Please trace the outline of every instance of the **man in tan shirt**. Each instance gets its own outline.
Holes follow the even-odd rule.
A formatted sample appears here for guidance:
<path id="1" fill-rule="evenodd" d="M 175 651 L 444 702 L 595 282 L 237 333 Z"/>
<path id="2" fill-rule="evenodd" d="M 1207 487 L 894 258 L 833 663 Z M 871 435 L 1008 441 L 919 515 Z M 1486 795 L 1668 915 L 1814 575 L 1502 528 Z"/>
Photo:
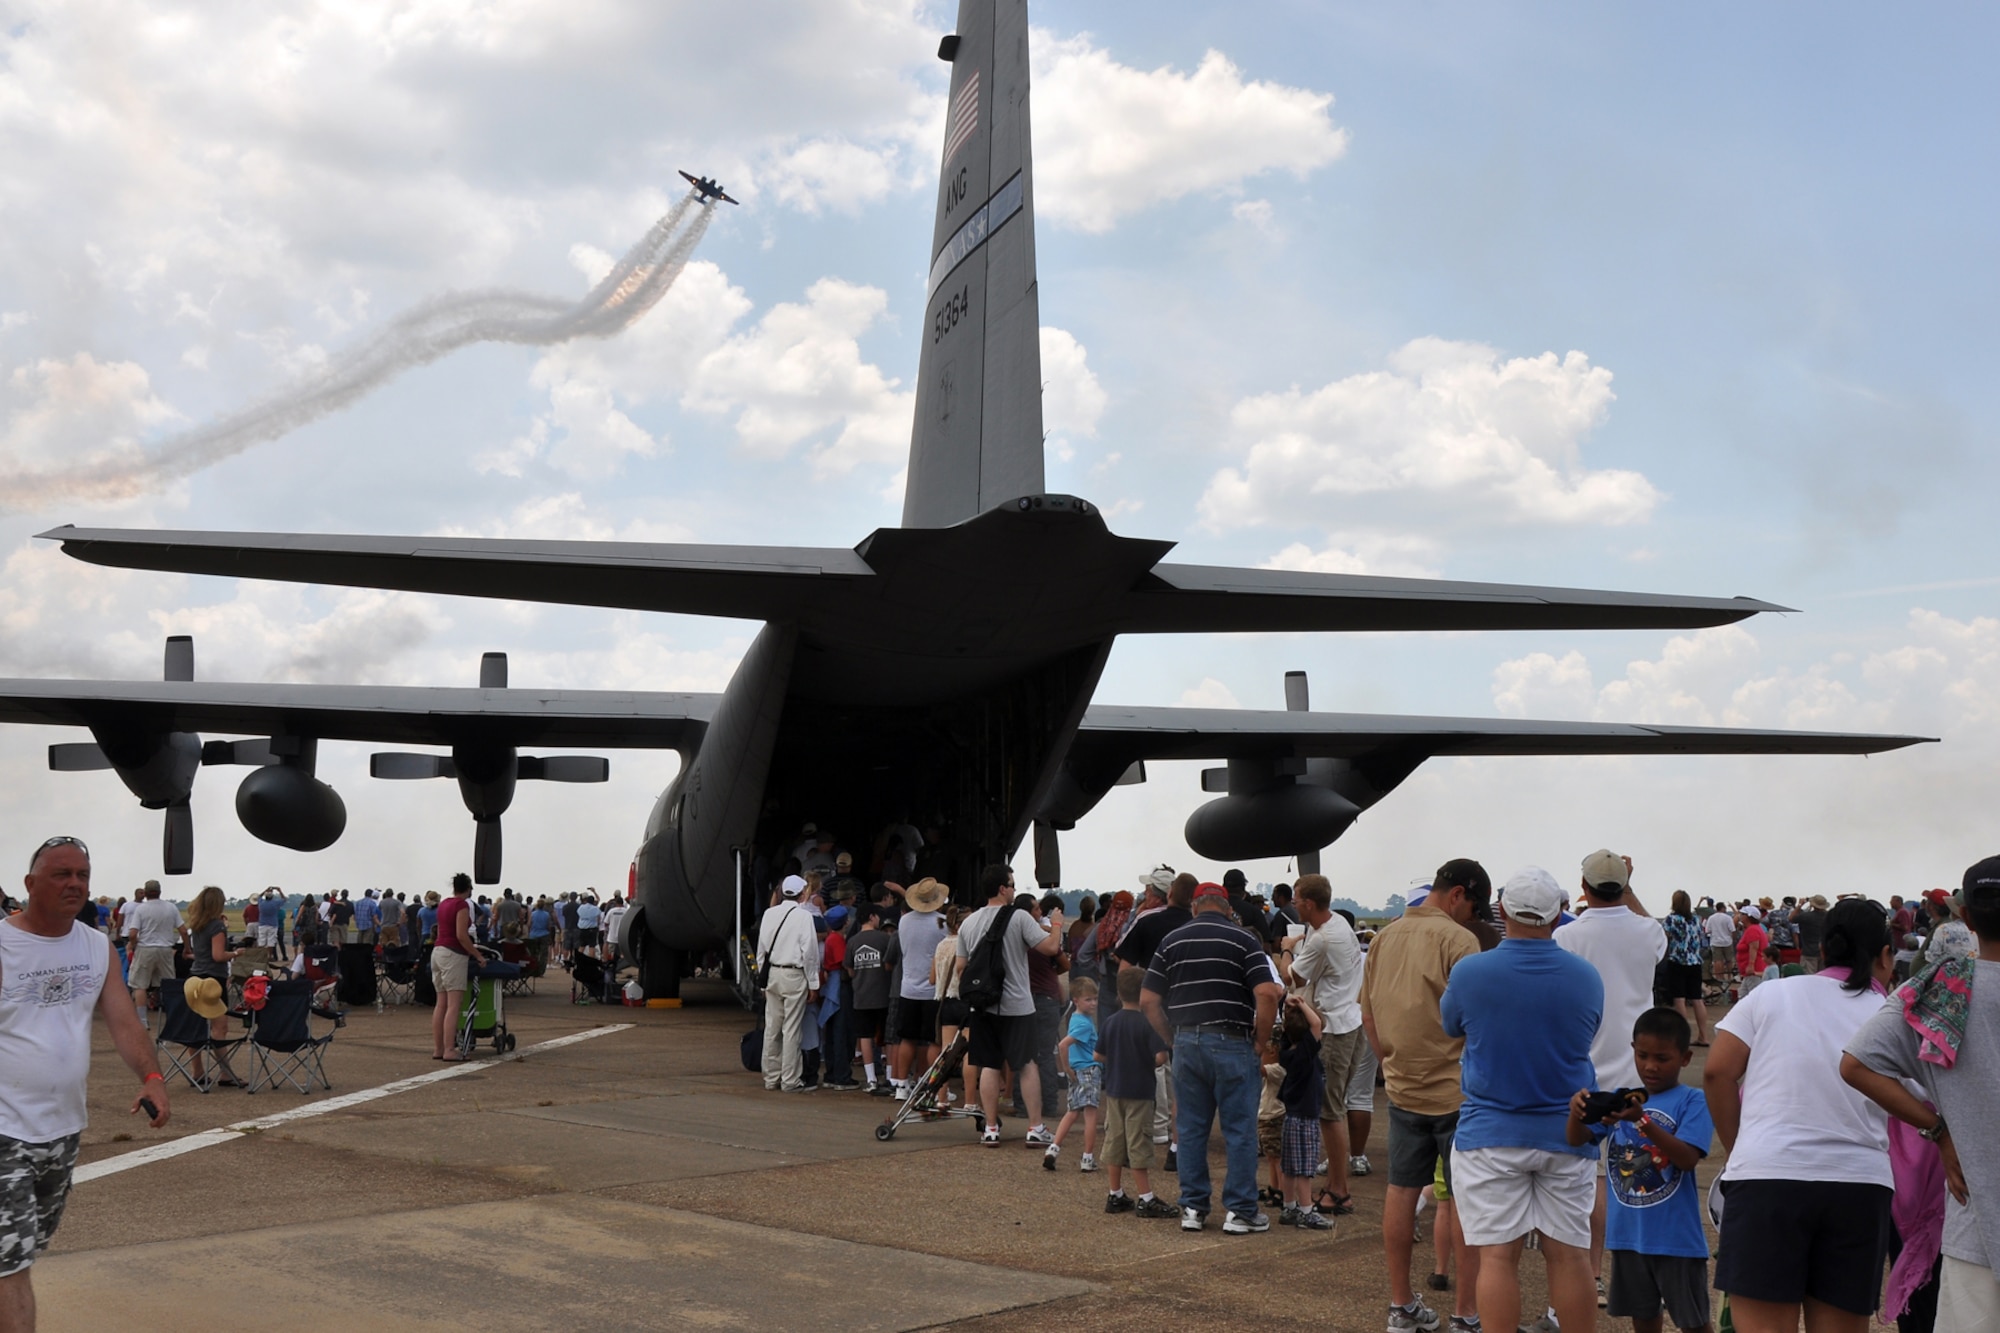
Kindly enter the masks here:
<path id="1" fill-rule="evenodd" d="M 1391 1286 L 1388 1333 L 1432 1333 L 1441 1321 L 1412 1291 L 1411 1270 L 1418 1198 L 1432 1184 L 1441 1159 L 1449 1188 L 1449 1153 L 1462 1099 L 1460 1060 L 1464 1042 L 1444 1035 L 1439 1004 L 1453 966 L 1480 949 L 1466 922 L 1485 912 L 1492 898 L 1491 879 L 1476 860 L 1451 860 L 1437 871 L 1427 897 L 1378 934 L 1366 957 L 1360 998 L 1364 1031 L 1381 1064 L 1389 1097 L 1389 1177 L 1384 1216 L 1384 1241 Z M 1460 1243 L 1454 1328 L 1476 1328 L 1476 1299 L 1478 1254 Z"/>

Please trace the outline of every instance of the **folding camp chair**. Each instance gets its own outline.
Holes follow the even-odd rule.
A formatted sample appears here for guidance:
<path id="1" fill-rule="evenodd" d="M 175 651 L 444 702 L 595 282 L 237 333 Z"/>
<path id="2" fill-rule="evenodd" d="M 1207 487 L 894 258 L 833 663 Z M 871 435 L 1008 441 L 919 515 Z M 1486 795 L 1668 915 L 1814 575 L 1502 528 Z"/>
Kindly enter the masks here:
<path id="1" fill-rule="evenodd" d="M 499 945 L 500 956 L 503 961 L 518 965 L 520 969 L 520 974 L 504 982 L 504 995 L 512 997 L 535 994 L 535 980 L 544 974 L 545 968 L 526 945 L 517 940 L 506 940 Z"/>
<path id="2" fill-rule="evenodd" d="M 216 1039 L 211 1034 L 210 1021 L 195 1012 L 187 1005 L 183 983 L 163 982 L 159 987 L 162 1021 L 155 1043 L 157 1061 L 169 1079 L 178 1075 L 197 1091 L 206 1094 L 215 1084 L 217 1072 L 247 1039 L 243 1038 Z M 207 1068 L 198 1076 L 193 1067 L 198 1057 L 206 1057 Z"/>
<path id="3" fill-rule="evenodd" d="M 238 957 L 231 962 L 227 997 L 227 1001 L 232 1010 L 241 1007 L 243 984 L 255 973 L 275 974 L 283 970 L 274 958 L 275 949 L 246 943 L 241 949 Z"/>
<path id="4" fill-rule="evenodd" d="M 404 1004 L 413 1002 L 416 982 L 416 970 L 419 951 L 414 945 L 382 949 L 379 962 L 378 996 L 385 1003 Z"/>
<path id="5" fill-rule="evenodd" d="M 310 1020 L 314 1015 L 331 1021 L 335 1030 L 344 1025 L 344 1014 L 314 1004 L 314 987 L 311 981 L 290 980 L 271 983 L 262 1008 L 257 1010 L 248 1043 L 254 1066 L 249 1092 L 285 1081 L 303 1094 L 309 1094 L 315 1084 L 331 1090 L 323 1065 L 324 1052 L 334 1039 L 334 1030 L 318 1036 L 312 1034 Z"/>
<path id="6" fill-rule="evenodd" d="M 338 950 L 332 945 L 310 945 L 305 950 L 304 978 L 312 984 L 313 1005 L 330 1009 L 335 1001 L 335 991 L 339 981 L 338 962 Z"/>

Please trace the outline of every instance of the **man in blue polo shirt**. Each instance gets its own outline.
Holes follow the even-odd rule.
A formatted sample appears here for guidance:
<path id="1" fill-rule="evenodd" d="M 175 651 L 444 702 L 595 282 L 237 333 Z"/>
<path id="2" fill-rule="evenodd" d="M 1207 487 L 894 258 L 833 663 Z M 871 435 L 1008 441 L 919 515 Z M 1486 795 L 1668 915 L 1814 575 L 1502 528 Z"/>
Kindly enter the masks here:
<path id="1" fill-rule="evenodd" d="M 1264 1063 L 1275 1063 L 1271 1034 L 1283 989 L 1260 939 L 1234 921 L 1226 888 L 1210 883 L 1195 890 L 1192 920 L 1169 933 L 1152 956 L 1140 1000 L 1142 1012 L 1173 1053 L 1182 1230 L 1202 1231 L 1212 1201 L 1207 1145 L 1211 1122 L 1219 1117 L 1227 1151 L 1224 1233 L 1244 1234 L 1269 1230 L 1269 1219 L 1257 1207 L 1257 1113 Z"/>
<path id="2" fill-rule="evenodd" d="M 1501 890 L 1507 936 L 1495 950 L 1465 958 L 1454 967 L 1439 1006 L 1444 1032 L 1465 1041 L 1462 1063 L 1463 1103 L 1452 1151 L 1453 1195 L 1465 1242 L 1480 1249 L 1477 1301 L 1481 1324 L 1494 1331 L 1518 1328 L 1520 1311 L 1519 1260 L 1528 1233 L 1539 1231 L 1553 1306 L 1565 1328 L 1594 1327 L 1595 1293 L 1589 1265 L 1590 1217 L 1595 1194 L 1596 1150 L 1567 1142 L 1570 1099 L 1577 1089 L 1596 1087 L 1591 1050 L 1603 1007 L 1604 988 L 1595 966 L 1555 945 L 1552 936 L 1562 908 L 1562 892 L 1549 872 L 1531 866 L 1515 874 Z"/>

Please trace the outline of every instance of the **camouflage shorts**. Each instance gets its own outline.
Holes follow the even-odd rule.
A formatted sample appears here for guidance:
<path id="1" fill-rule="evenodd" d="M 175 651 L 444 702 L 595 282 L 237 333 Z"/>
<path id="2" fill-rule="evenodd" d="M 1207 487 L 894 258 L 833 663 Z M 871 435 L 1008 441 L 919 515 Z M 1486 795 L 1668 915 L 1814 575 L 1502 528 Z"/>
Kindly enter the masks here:
<path id="1" fill-rule="evenodd" d="M 61 1139 L 42 1143 L 28 1143 L 0 1135 L 0 1277 L 27 1269 L 51 1240 L 62 1217 L 78 1152 L 79 1135 L 73 1134 Z"/>

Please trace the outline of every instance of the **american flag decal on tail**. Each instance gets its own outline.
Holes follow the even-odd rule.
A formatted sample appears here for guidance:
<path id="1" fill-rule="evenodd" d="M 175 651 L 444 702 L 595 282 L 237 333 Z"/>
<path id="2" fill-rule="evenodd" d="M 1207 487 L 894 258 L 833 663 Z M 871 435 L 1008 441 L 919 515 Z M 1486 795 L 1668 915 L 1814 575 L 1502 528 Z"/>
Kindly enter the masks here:
<path id="1" fill-rule="evenodd" d="M 948 165 L 958 152 L 969 140 L 978 128 L 979 96 L 979 73 L 975 70 L 968 73 L 966 81 L 954 100 L 950 111 L 943 161 Z"/>

